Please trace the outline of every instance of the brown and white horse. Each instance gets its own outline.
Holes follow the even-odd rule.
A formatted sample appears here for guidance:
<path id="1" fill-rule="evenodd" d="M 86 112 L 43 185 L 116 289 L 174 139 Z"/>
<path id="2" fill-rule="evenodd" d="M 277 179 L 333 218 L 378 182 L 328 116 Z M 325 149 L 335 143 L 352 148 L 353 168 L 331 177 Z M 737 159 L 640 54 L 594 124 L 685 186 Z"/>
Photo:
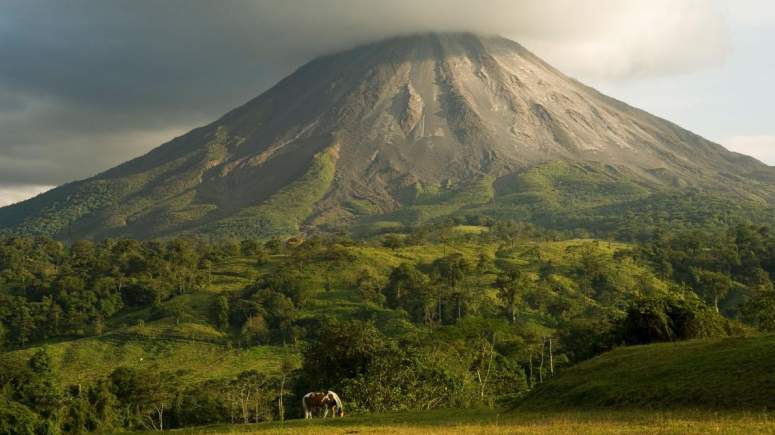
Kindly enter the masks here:
<path id="1" fill-rule="evenodd" d="M 322 418 L 326 418 L 331 410 L 333 417 L 343 417 L 344 415 L 343 403 L 339 397 L 335 392 L 329 390 L 325 393 L 321 392 L 311 392 L 302 397 L 302 403 L 306 420 L 307 419 L 312 418 L 315 411 L 316 412 L 323 411 Z"/>

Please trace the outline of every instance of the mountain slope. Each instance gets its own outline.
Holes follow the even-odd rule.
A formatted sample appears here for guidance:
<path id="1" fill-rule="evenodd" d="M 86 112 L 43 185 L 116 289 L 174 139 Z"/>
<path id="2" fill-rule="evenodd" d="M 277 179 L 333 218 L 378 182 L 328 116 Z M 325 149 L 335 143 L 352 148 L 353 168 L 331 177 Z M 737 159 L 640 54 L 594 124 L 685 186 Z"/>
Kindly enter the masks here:
<path id="1" fill-rule="evenodd" d="M 424 34 L 391 39 L 311 61 L 261 95 L 209 125 L 175 139 L 149 153 L 88 180 L 68 184 L 22 203 L 0 209 L 0 227 L 10 232 L 54 235 L 58 237 L 156 237 L 183 234 L 245 237 L 280 235 L 314 227 L 334 227 L 351 223 L 392 225 L 418 222 L 475 208 L 482 214 L 523 205 L 526 170 L 559 164 L 604 183 L 584 205 L 598 206 L 641 198 L 655 192 L 696 188 L 761 205 L 775 198 L 775 171 L 754 159 L 732 152 L 672 124 L 603 95 L 563 75 L 514 42 L 502 38 L 460 34 Z M 557 185 L 550 190 L 587 198 L 587 191 L 576 193 L 572 185 Z"/>

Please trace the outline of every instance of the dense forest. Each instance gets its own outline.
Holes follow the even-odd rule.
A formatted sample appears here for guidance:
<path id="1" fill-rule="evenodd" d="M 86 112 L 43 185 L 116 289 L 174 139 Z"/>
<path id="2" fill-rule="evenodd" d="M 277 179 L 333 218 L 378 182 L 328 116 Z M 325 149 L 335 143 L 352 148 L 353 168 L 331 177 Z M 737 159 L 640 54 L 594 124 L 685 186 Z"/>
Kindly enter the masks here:
<path id="1" fill-rule="evenodd" d="M 0 240 L 0 403 L 0 432 L 33 433 L 78 433 L 118 429 L 163 429 L 221 422 L 250 422 L 298 417 L 301 396 L 308 391 L 334 388 L 346 401 L 347 411 L 356 413 L 447 407 L 512 406 L 532 388 L 566 367 L 619 346 L 771 331 L 775 330 L 775 236 L 765 227 L 734 224 L 721 231 L 680 230 L 651 232 L 635 241 L 580 239 L 520 222 L 485 220 L 433 224 L 362 239 L 339 235 L 210 244 L 196 240 L 139 241 L 119 240 L 61 242 L 47 238 L 10 237 Z M 250 369 L 224 376 L 192 380 L 184 367 L 171 371 L 152 364 L 117 365 L 85 381 L 70 380 L 52 355 L 58 343 L 97 338 L 114 340 L 135 338 L 205 341 L 231 353 L 253 348 L 273 349 L 274 367 L 264 370 Z M 240 285 L 224 286 L 220 282 L 231 274 L 241 277 Z M 247 264 L 237 271 L 223 272 L 226 264 Z M 181 336 L 195 327 L 207 334 Z"/>

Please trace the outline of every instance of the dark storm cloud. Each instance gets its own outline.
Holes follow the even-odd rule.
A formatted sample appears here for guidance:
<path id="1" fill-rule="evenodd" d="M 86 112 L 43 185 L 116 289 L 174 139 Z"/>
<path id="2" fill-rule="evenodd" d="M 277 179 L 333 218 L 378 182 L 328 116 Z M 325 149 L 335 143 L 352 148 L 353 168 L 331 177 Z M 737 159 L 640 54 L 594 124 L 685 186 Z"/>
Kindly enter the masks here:
<path id="1" fill-rule="evenodd" d="M 256 95 L 313 56 L 398 33 L 457 30 L 503 34 L 520 40 L 552 61 L 573 66 L 571 72 L 623 76 L 691 68 L 718 57 L 718 52 L 683 49 L 686 40 L 704 39 L 706 47 L 718 47 L 722 32 L 707 2 L 690 0 L 645 2 L 604 0 L 543 2 L 502 0 L 475 2 L 459 0 L 327 0 L 207 1 L 202 0 L 132 1 L 71 0 L 67 1 L 10 0 L 0 3 L 0 187 L 15 185 L 53 185 L 93 174 L 139 154 L 188 129 L 207 122 Z M 629 30 L 638 28 L 656 32 L 647 39 Z M 665 57 L 664 43 L 672 43 L 676 55 Z"/>
<path id="2" fill-rule="evenodd" d="M 91 175 L 138 154 L 198 124 L 206 122 L 260 92 L 302 60 L 305 53 L 289 53 L 267 42 L 267 35 L 256 30 L 256 21 L 247 18 L 256 12 L 255 6 L 245 4 L 252 12 L 243 16 L 238 3 L 223 8 L 214 2 L 171 1 L 167 2 L 112 2 L 90 1 L 46 2 L 26 1 L 3 3 L 0 17 L 0 184 L 54 184 Z"/>

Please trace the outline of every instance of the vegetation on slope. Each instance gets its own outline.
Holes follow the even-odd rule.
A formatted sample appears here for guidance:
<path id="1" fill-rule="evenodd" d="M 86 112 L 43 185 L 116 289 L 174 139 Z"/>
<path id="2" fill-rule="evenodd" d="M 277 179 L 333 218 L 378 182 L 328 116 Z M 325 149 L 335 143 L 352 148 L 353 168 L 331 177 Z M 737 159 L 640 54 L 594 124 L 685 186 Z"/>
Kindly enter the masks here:
<path id="1" fill-rule="evenodd" d="M 478 223 L 502 220 L 516 220 L 525 221 L 544 229 L 563 232 L 565 237 L 597 237 L 631 241 L 646 241 L 659 229 L 669 227 L 677 231 L 699 230 L 704 231 L 722 231 L 731 225 L 740 223 L 773 224 L 773 210 L 771 206 L 755 201 L 692 188 L 664 186 L 656 182 L 648 183 L 628 172 L 595 162 L 581 163 L 553 161 L 495 180 L 486 177 L 475 183 L 456 189 L 443 189 L 432 186 L 419 187 L 414 196 L 398 211 L 385 215 L 374 214 L 360 219 L 355 233 L 373 234 L 428 222 L 442 222 L 451 218 Z"/>
<path id="2" fill-rule="evenodd" d="M 463 213 L 467 209 L 486 204 L 492 200 L 495 194 L 492 177 L 485 176 L 480 179 L 461 186 L 446 189 L 436 185 L 424 186 L 419 183 L 413 186 L 413 192 L 407 200 L 407 204 L 393 213 L 372 215 L 362 220 L 363 224 L 355 228 L 355 233 L 374 232 L 384 228 L 399 228 L 403 226 L 419 225 L 458 213 Z"/>
<path id="3" fill-rule="evenodd" d="M 391 213 L 382 213 L 374 203 L 364 199 L 350 199 L 341 208 L 328 210 L 315 218 L 315 205 L 327 195 L 332 187 L 338 159 L 338 149 L 331 147 L 317 154 L 303 174 L 259 204 L 235 210 L 221 209 L 209 199 L 201 199 L 193 187 L 202 174 L 180 169 L 191 162 L 217 160 L 220 149 L 213 145 L 209 152 L 192 154 L 146 173 L 122 178 L 75 183 L 0 212 L 0 227 L 5 234 L 55 236 L 63 239 L 78 236 L 89 238 L 128 232 L 142 236 L 153 234 L 198 236 L 214 240 L 255 238 L 266 240 L 276 236 L 286 237 L 317 231 L 342 232 L 343 216 L 354 216 L 354 225 L 345 230 L 358 235 L 369 235 L 446 220 L 453 216 L 476 222 L 515 219 L 529 222 L 541 228 L 565 232 L 567 237 L 599 237 L 644 241 L 658 229 L 668 225 L 674 229 L 717 231 L 735 223 L 773 223 L 772 205 L 710 190 L 664 186 L 655 181 L 648 183 L 628 172 L 598 163 L 549 162 L 497 179 L 486 175 L 454 186 L 417 184 L 396 195 L 403 205 Z M 154 186 L 154 180 L 165 177 L 166 185 Z M 31 221 L 26 215 L 41 214 Z"/>
<path id="4" fill-rule="evenodd" d="M 338 156 L 338 147 L 333 146 L 315 155 L 309 168 L 303 176 L 274 194 L 262 204 L 241 210 L 235 215 L 208 225 L 201 229 L 197 229 L 194 233 L 215 239 L 234 238 L 260 238 L 267 239 L 272 237 L 298 234 L 301 226 L 312 213 L 315 204 L 323 198 L 328 191 L 334 178 Z"/>
<path id="5" fill-rule="evenodd" d="M 523 407 L 532 409 L 603 408 L 616 407 L 662 409 L 686 408 L 768 410 L 775 408 L 775 398 L 771 393 L 775 387 L 775 336 L 759 336 L 740 338 L 722 338 L 622 347 L 569 368 L 553 379 L 538 386 L 523 402 Z"/>
<path id="6" fill-rule="evenodd" d="M 770 277 L 775 265 L 775 240 L 764 228 L 736 226 L 721 234 L 686 233 L 653 235 L 648 243 L 632 244 L 594 240 L 554 240 L 558 234 L 515 222 L 492 222 L 485 226 L 449 222 L 358 241 L 342 237 L 209 243 L 187 240 L 159 242 L 116 241 L 61 243 L 48 239 L 10 238 L 0 242 L 0 321 L 5 351 L 0 359 L 8 374 L 0 380 L 9 393 L 8 399 L 42 422 L 83 430 L 98 430 L 255 421 L 281 418 L 276 405 L 278 397 L 286 398 L 285 417 L 296 417 L 301 393 L 331 387 L 345 395 L 349 411 L 365 413 L 444 407 L 495 407 L 514 403 L 551 377 L 588 358 L 623 345 L 735 335 L 747 330 L 739 321 L 722 318 L 716 310 L 764 330 L 772 329 L 775 295 Z M 33 393 L 21 387 L 35 372 L 38 360 L 47 360 L 46 372 L 36 376 L 51 380 Z M 102 402 L 109 403 L 113 417 L 91 413 Z M 46 408 L 40 400 L 50 395 L 53 408 Z"/>

